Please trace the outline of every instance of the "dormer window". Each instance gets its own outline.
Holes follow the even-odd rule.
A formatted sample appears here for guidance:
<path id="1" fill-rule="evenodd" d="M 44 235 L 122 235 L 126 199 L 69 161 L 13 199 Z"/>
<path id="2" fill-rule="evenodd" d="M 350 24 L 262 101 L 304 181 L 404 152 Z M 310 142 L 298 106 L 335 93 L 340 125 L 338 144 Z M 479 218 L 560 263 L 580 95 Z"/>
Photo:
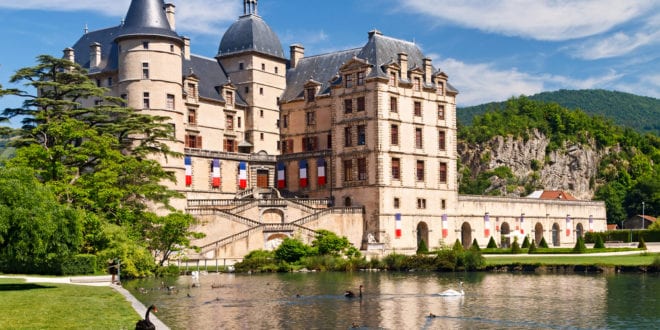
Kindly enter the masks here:
<path id="1" fill-rule="evenodd" d="M 232 106 L 234 103 L 234 93 L 231 91 L 226 91 L 225 96 L 226 94 L 225 100 L 226 98 L 226 103 L 228 106 Z"/>
<path id="2" fill-rule="evenodd" d="M 413 80 L 413 87 L 414 91 L 420 91 L 421 89 L 421 78 L 417 77 L 416 76 Z"/>
<path id="3" fill-rule="evenodd" d="M 358 72 L 357 75 L 357 85 L 360 86 L 364 85 L 365 81 L 365 72 Z"/>
<path id="4" fill-rule="evenodd" d="M 437 84 L 437 94 L 440 95 L 444 95 L 444 82 L 440 81 L 438 81 Z"/>
<path id="5" fill-rule="evenodd" d="M 307 88 L 306 92 L 307 96 L 307 101 L 310 102 L 314 101 L 315 100 L 316 88 L 312 87 L 308 88 Z"/>
<path id="6" fill-rule="evenodd" d="M 390 72 L 389 86 L 393 86 L 394 87 L 396 86 L 397 78 L 397 73 L 395 72 Z"/>
<path id="7" fill-rule="evenodd" d="M 345 86 L 346 88 L 350 88 L 353 87 L 353 78 L 352 74 L 349 74 L 345 75 Z"/>

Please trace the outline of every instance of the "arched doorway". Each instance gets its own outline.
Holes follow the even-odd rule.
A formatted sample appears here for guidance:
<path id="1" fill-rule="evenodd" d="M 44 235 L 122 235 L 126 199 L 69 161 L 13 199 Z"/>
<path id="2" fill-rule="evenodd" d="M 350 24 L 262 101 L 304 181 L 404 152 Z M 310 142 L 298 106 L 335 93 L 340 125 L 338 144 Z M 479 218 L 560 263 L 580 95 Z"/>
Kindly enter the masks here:
<path id="1" fill-rule="evenodd" d="M 417 245 L 418 251 L 422 241 L 424 241 L 424 244 L 428 250 L 429 246 L 428 233 L 429 235 L 428 225 L 424 222 L 420 222 L 417 226 Z"/>
<path id="2" fill-rule="evenodd" d="M 285 219 L 283 211 L 278 209 L 267 209 L 262 212 L 261 218 L 261 222 L 266 223 L 284 223 Z"/>
<path id="3" fill-rule="evenodd" d="M 266 240 L 265 244 L 264 249 L 268 251 L 272 251 L 276 249 L 284 240 L 284 239 L 288 237 L 286 234 L 276 233 L 278 234 L 273 234 L 269 236 Z"/>
<path id="4" fill-rule="evenodd" d="M 501 226 L 501 240 L 500 247 L 502 248 L 506 248 L 510 247 L 511 240 L 509 236 L 504 236 L 510 234 L 510 227 L 508 223 L 507 222 L 503 222 Z"/>
<path id="5" fill-rule="evenodd" d="M 541 241 L 543 237 L 543 225 L 539 222 L 540 223 L 536 223 L 534 231 L 535 231 L 535 244 L 538 246 Z"/>
<path id="6" fill-rule="evenodd" d="M 576 237 L 583 237 L 584 232 L 583 225 L 580 223 L 579 222 L 576 226 L 575 233 L 576 231 Z"/>
<path id="7" fill-rule="evenodd" d="M 554 223 L 552 227 L 552 242 L 553 246 L 559 246 L 560 244 L 560 228 L 558 224 L 556 223 Z"/>
<path id="8" fill-rule="evenodd" d="M 461 241 L 464 248 L 466 249 L 470 247 L 472 239 L 471 234 L 471 227 L 469 223 L 465 221 L 461 227 Z"/>
<path id="9" fill-rule="evenodd" d="M 344 202 L 344 206 L 348 207 L 352 206 L 352 202 L 350 197 L 345 197 Z"/>

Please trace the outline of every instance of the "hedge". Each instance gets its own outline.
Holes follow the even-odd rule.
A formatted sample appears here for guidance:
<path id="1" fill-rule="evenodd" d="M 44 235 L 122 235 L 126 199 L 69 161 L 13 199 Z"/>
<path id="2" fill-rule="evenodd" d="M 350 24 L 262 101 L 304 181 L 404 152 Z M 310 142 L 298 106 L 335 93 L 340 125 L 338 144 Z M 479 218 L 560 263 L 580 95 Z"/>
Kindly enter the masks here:
<path id="1" fill-rule="evenodd" d="M 97 262 L 97 258 L 95 255 L 85 254 L 74 255 L 71 259 L 69 259 L 63 262 L 61 266 L 61 273 L 64 275 L 77 275 L 94 274 L 98 266 Z"/>
<path id="2" fill-rule="evenodd" d="M 620 241 L 628 243 L 631 242 L 638 242 L 641 234 L 645 242 L 660 242 L 660 231 L 654 230 L 612 230 L 614 231 L 596 232 L 589 232 L 585 233 L 585 243 L 595 243 L 595 237 L 600 235 L 604 242 L 613 241 Z"/>

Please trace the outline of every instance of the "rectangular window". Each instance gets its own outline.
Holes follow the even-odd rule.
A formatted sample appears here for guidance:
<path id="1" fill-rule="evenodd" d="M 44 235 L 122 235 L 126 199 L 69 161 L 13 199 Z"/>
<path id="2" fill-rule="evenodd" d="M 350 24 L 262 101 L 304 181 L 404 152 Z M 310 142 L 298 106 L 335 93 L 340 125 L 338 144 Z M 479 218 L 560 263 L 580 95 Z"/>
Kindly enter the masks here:
<path id="1" fill-rule="evenodd" d="M 278 74 L 278 68 L 276 65 L 274 68 L 274 73 L 277 74 Z"/>
<path id="2" fill-rule="evenodd" d="M 142 79 L 149 79 L 149 63 L 145 63 L 147 62 L 143 63 L 142 64 Z"/>
<path id="3" fill-rule="evenodd" d="M 443 199 L 441 201 L 441 209 L 444 209 L 442 210 L 446 209 L 446 201 L 447 200 Z"/>
<path id="4" fill-rule="evenodd" d="M 439 131 L 439 137 L 438 142 L 439 146 L 439 150 L 445 150 L 446 148 L 446 132 L 444 131 Z"/>
<path id="5" fill-rule="evenodd" d="M 175 99 L 173 94 L 167 94 L 166 107 L 166 109 L 170 110 L 174 110 L 175 108 Z"/>
<path id="6" fill-rule="evenodd" d="M 365 72 L 358 72 L 357 75 L 357 85 L 360 86 L 364 85 L 365 81 Z"/>
<path id="7" fill-rule="evenodd" d="M 422 149 L 423 147 L 423 139 L 422 128 L 415 128 L 415 147 L 418 149 Z"/>
<path id="8" fill-rule="evenodd" d="M 127 105 L 126 101 L 127 99 L 127 94 L 121 94 L 120 97 L 122 100 L 121 106 L 124 107 L 128 106 Z"/>
<path id="9" fill-rule="evenodd" d="M 263 141 L 264 139 L 264 133 L 260 133 L 260 140 Z"/>
<path id="10" fill-rule="evenodd" d="M 171 45 L 170 43 L 170 52 L 174 52 L 174 49 L 175 51 L 174 45 Z"/>
<path id="11" fill-rule="evenodd" d="M 259 91 L 260 95 L 264 95 L 264 90 L 261 86 L 259 89 Z"/>
<path id="12" fill-rule="evenodd" d="M 303 140 L 303 151 L 316 151 L 317 149 L 317 144 L 318 138 L 316 137 L 304 137 Z"/>
<path id="13" fill-rule="evenodd" d="M 244 70 L 244 63 L 240 62 L 242 63 L 239 63 L 239 70 Z"/>
<path id="14" fill-rule="evenodd" d="M 326 149 L 331 149 L 332 147 L 332 136 L 333 135 L 329 134 L 327 136 L 327 142 L 326 140 L 327 145 Z"/>
<path id="15" fill-rule="evenodd" d="M 150 109 L 150 102 L 149 98 L 150 96 L 149 92 L 144 92 L 143 95 L 143 109 Z"/>
<path id="16" fill-rule="evenodd" d="M 366 158 L 359 158 L 358 160 L 357 158 L 358 176 L 358 180 L 363 181 L 367 180 L 367 165 Z"/>
<path id="17" fill-rule="evenodd" d="M 391 97 L 390 100 L 390 112 L 397 113 L 398 111 L 398 105 L 397 98 L 395 97 Z"/>
<path id="18" fill-rule="evenodd" d="M 422 198 L 418 198 L 417 201 L 417 208 L 420 209 L 425 209 L 426 207 L 426 199 Z"/>
<path id="19" fill-rule="evenodd" d="M 420 91 L 421 89 L 421 79 L 418 77 L 417 77 L 413 79 L 413 85 L 414 91 Z"/>
<path id="20" fill-rule="evenodd" d="M 188 83 L 187 88 L 188 99 L 189 98 L 197 100 L 197 88 L 196 84 L 192 83 Z"/>
<path id="21" fill-rule="evenodd" d="M 346 75 L 345 76 L 345 87 L 348 88 L 352 87 L 353 85 L 353 76 L 350 74 Z"/>
<path id="22" fill-rule="evenodd" d="M 391 163 L 392 161 L 391 165 L 392 179 L 395 180 L 400 180 L 400 159 L 398 158 L 392 158 Z"/>
<path id="23" fill-rule="evenodd" d="M 353 105 L 352 99 L 345 99 L 344 102 L 344 109 L 345 113 L 352 113 L 352 109 L 353 109 L 352 105 Z"/>
<path id="24" fill-rule="evenodd" d="M 437 94 L 440 95 L 444 95 L 444 83 L 439 81 L 437 84 Z"/>
<path id="25" fill-rule="evenodd" d="M 352 160 L 345 160 L 343 161 L 344 169 L 344 181 L 353 181 L 353 175 Z"/>
<path id="26" fill-rule="evenodd" d="M 366 126 L 364 125 L 358 125 L 357 127 L 357 131 L 358 145 L 365 145 L 366 143 Z"/>
<path id="27" fill-rule="evenodd" d="M 108 76 L 107 81 L 108 86 L 112 86 L 113 82 L 113 78 L 111 77 L 109 77 Z"/>
<path id="28" fill-rule="evenodd" d="M 241 128 L 242 124 L 242 119 L 241 117 L 237 117 L 237 127 L 240 128 Z"/>
<path id="29" fill-rule="evenodd" d="M 235 147 L 236 145 L 235 140 L 231 139 L 225 139 L 224 144 L 224 151 L 227 152 L 233 152 L 235 151 Z"/>
<path id="30" fill-rule="evenodd" d="M 414 116 L 422 116 L 422 109 L 421 102 L 417 101 L 415 101 L 414 104 Z"/>
<path id="31" fill-rule="evenodd" d="M 228 106 L 232 106 L 234 104 L 234 100 L 233 95 L 234 95 L 232 91 L 226 91 L 225 96 L 226 94 L 225 100 L 226 98 L 226 103 Z"/>
<path id="32" fill-rule="evenodd" d="M 228 115 L 227 114 L 226 119 L 225 129 L 229 131 L 233 131 L 234 129 L 234 117 L 230 115 Z"/>
<path id="33" fill-rule="evenodd" d="M 395 197 L 393 201 L 393 205 L 395 209 L 401 208 L 400 207 L 400 199 Z"/>
<path id="34" fill-rule="evenodd" d="M 195 125 L 197 124 L 196 111 L 195 109 L 188 109 L 188 124 L 191 125 Z"/>
<path id="35" fill-rule="evenodd" d="M 397 73 L 395 72 L 390 72 L 389 85 L 390 86 L 396 86 L 397 77 Z"/>
<path id="36" fill-rule="evenodd" d="M 289 116 L 287 115 L 283 115 L 282 118 L 282 127 L 284 128 L 288 128 L 289 122 Z"/>
<path id="37" fill-rule="evenodd" d="M 416 177 L 417 181 L 424 181 L 425 172 L 424 161 L 422 161 L 418 160 L 416 163 Z"/>
<path id="38" fill-rule="evenodd" d="M 441 183 L 446 183 L 447 181 L 447 163 L 441 162 L 439 168 L 439 178 Z"/>
<path id="39" fill-rule="evenodd" d="M 143 47 L 143 49 L 149 49 L 149 42 L 146 41 L 142 43 Z"/>
<path id="40" fill-rule="evenodd" d="M 306 91 L 307 97 L 307 101 L 310 102 L 314 101 L 315 99 L 316 89 L 314 88 L 308 88 Z"/>
<path id="41" fill-rule="evenodd" d="M 249 90 L 250 90 L 248 86 L 244 87 L 244 90 L 245 94 L 249 94 Z"/>
<path id="42" fill-rule="evenodd" d="M 344 128 L 344 133 L 345 147 L 351 147 L 352 145 L 352 129 L 350 126 Z"/>
<path id="43" fill-rule="evenodd" d="M 185 146 L 188 148 L 194 148 L 201 149 L 202 147 L 202 137 L 200 136 L 187 134 L 185 137 Z"/>
<path id="44" fill-rule="evenodd" d="M 96 79 L 96 85 L 97 87 L 101 87 L 101 80 L 100 79 Z"/>
<path id="45" fill-rule="evenodd" d="M 399 143 L 399 134 L 398 125 L 391 125 L 391 144 L 394 145 L 398 145 Z"/>
<path id="46" fill-rule="evenodd" d="M 440 120 L 444 120 L 445 118 L 445 106 L 443 105 L 438 105 L 438 119 Z"/>
<path id="47" fill-rule="evenodd" d="M 357 111 L 365 111 L 365 97 L 358 97 L 357 100 Z"/>
<path id="48" fill-rule="evenodd" d="M 261 66 L 261 70 L 264 71 L 266 70 L 266 66 L 265 63 L 262 63 Z"/>
<path id="49" fill-rule="evenodd" d="M 315 112 L 313 111 L 309 111 L 311 112 L 306 112 L 306 122 L 307 126 L 315 125 L 316 124 L 315 117 Z"/>

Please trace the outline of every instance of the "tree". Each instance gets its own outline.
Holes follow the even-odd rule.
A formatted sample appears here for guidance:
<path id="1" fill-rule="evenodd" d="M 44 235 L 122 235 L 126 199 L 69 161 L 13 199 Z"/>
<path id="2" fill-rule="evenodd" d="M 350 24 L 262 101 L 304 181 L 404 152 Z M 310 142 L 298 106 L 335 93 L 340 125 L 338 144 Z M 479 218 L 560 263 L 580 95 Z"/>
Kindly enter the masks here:
<path id="1" fill-rule="evenodd" d="M 305 245 L 302 241 L 294 238 L 290 238 L 286 237 L 280 245 L 275 251 L 275 257 L 279 260 L 291 263 L 299 261 L 302 258 L 308 255 L 310 251 L 309 246 Z"/>
<path id="2" fill-rule="evenodd" d="M 533 238 L 529 246 L 528 251 L 529 254 L 535 253 L 537 250 L 536 244 L 534 239 Z"/>
<path id="3" fill-rule="evenodd" d="M 541 241 L 539 243 L 539 247 L 542 248 L 549 248 L 547 243 L 544 237 L 542 237 Z"/>
<path id="4" fill-rule="evenodd" d="M 497 248 L 497 245 L 493 237 L 491 236 L 487 246 L 488 249 L 495 248 Z"/>
<path id="5" fill-rule="evenodd" d="M 461 240 L 457 239 L 456 240 L 452 248 L 453 251 L 458 252 L 463 252 L 464 250 L 463 246 L 460 241 Z"/>
<path id="6" fill-rule="evenodd" d="M 526 236 L 525 237 L 522 244 L 521 248 L 525 249 L 529 248 L 530 245 L 529 238 L 530 237 Z"/>
<path id="7" fill-rule="evenodd" d="M 350 245 L 350 243 L 347 238 L 343 236 L 341 237 L 337 236 L 334 232 L 322 229 L 317 231 L 315 239 L 312 242 L 312 247 L 316 249 L 319 255 L 329 255 L 338 256 L 344 252 Z"/>
<path id="8" fill-rule="evenodd" d="M 61 270 L 59 265 L 64 261 L 78 252 L 82 242 L 82 224 L 84 212 L 59 203 L 50 189 L 35 179 L 32 169 L 25 168 L 0 168 L 0 271 L 6 272 L 25 273 L 58 274 Z"/>
<path id="9" fill-rule="evenodd" d="M 471 251 L 479 251 L 481 250 L 479 246 L 476 238 L 474 238 L 472 244 L 470 248 Z"/>
<path id="10" fill-rule="evenodd" d="M 522 250 L 518 242 L 518 236 L 514 237 L 514 240 L 511 246 L 511 253 L 515 254 L 522 253 Z"/>
<path id="11" fill-rule="evenodd" d="M 148 240 L 148 247 L 154 258 L 160 258 L 159 264 L 162 266 L 169 258 L 172 253 L 179 252 L 191 247 L 190 242 L 191 238 L 199 239 L 205 236 L 203 233 L 194 232 L 190 230 L 191 226 L 196 223 L 196 219 L 190 215 L 179 212 L 174 212 L 164 216 L 158 216 L 151 214 L 150 216 L 156 218 L 149 222 L 154 226 L 148 232 L 146 236 Z"/>
<path id="12" fill-rule="evenodd" d="M 572 251 L 574 253 L 584 253 L 586 250 L 586 246 L 583 238 L 581 236 L 577 238 L 576 243 Z"/>

